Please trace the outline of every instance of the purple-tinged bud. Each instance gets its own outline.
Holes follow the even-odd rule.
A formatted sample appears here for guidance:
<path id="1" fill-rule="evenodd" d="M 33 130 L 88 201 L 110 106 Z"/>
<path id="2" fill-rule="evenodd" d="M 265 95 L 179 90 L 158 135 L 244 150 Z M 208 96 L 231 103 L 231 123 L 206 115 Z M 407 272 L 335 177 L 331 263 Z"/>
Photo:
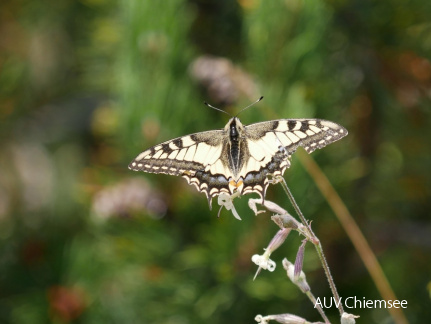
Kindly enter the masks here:
<path id="1" fill-rule="evenodd" d="M 298 278 L 302 270 L 304 257 L 305 247 L 305 245 L 307 241 L 305 238 L 302 242 L 301 246 L 299 247 L 297 255 L 295 260 L 294 271 L 294 277 L 297 278 Z"/>

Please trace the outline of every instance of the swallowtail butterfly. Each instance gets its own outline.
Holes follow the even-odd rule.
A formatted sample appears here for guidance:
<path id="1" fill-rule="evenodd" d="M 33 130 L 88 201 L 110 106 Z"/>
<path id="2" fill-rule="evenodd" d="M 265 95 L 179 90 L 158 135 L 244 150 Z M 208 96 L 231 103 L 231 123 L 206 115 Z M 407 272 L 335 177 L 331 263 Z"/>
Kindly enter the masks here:
<path id="1" fill-rule="evenodd" d="M 129 165 L 130 170 L 182 176 L 199 191 L 205 194 L 211 207 L 212 198 L 223 193 L 231 195 L 237 192 L 242 195 L 254 192 L 264 199 L 269 182 L 268 176 L 276 177 L 284 174 L 286 168 L 290 167 L 290 157 L 300 145 L 309 153 L 340 139 L 348 134 L 345 128 L 333 122 L 320 119 L 284 119 L 261 122 L 244 126 L 237 117 L 232 117 L 223 129 L 201 132 L 173 139 L 152 147 L 138 155 Z"/>

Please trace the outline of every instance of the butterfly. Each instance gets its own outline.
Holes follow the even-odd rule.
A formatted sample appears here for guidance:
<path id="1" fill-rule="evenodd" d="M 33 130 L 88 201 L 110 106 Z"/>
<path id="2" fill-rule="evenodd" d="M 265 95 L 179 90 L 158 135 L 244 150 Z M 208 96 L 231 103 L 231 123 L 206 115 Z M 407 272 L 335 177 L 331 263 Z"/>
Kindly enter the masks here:
<path id="1" fill-rule="evenodd" d="M 150 148 L 139 154 L 129 165 L 130 170 L 182 176 L 190 185 L 194 185 L 198 191 L 205 194 L 211 207 L 212 198 L 223 193 L 230 195 L 237 193 L 244 195 L 250 193 L 256 193 L 264 200 L 270 177 L 282 176 L 290 164 L 290 157 L 296 150 L 300 146 L 310 153 L 340 139 L 348 134 L 345 128 L 333 122 L 321 119 L 283 119 L 261 122 L 249 125 L 243 125 L 238 117 L 232 117 L 223 129 L 214 130 L 196 133 L 172 139 Z"/>

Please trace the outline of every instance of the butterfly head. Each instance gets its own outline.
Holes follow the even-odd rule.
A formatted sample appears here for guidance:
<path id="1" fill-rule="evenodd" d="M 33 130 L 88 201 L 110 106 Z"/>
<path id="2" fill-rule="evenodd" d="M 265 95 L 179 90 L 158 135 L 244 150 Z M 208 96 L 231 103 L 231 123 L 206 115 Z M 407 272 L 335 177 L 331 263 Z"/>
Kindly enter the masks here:
<path id="1" fill-rule="evenodd" d="M 238 139 L 241 135 L 244 130 L 244 126 L 243 125 L 237 117 L 234 117 L 230 119 L 225 128 L 226 131 L 229 132 L 229 136 L 232 141 L 238 141 Z"/>

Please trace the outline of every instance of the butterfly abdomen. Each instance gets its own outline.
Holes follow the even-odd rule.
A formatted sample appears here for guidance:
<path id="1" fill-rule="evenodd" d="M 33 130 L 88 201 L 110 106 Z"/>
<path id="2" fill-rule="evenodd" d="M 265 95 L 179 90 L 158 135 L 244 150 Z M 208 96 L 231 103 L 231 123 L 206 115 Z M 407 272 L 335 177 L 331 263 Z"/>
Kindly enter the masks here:
<path id="1" fill-rule="evenodd" d="M 244 136 L 244 128 L 238 118 L 233 117 L 228 124 L 229 126 L 229 139 L 227 147 L 229 148 L 227 153 L 229 157 L 228 162 L 230 167 L 233 172 L 235 179 L 233 180 L 238 180 L 238 175 L 242 168 L 244 164 L 244 158 L 242 158 L 248 154 L 248 148 Z"/>

